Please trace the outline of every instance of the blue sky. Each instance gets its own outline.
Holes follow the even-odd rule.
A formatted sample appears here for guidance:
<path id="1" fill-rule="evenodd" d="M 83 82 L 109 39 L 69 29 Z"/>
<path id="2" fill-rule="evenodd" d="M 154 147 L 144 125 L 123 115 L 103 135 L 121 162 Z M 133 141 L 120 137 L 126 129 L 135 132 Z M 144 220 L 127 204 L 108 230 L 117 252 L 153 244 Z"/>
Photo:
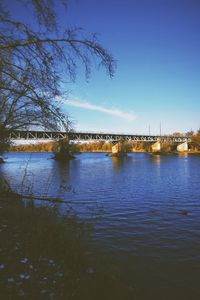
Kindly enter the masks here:
<path id="1" fill-rule="evenodd" d="M 191 129 L 197 130 L 200 126 L 200 0 L 195 0 L 70 0 L 67 14 L 60 10 L 60 23 L 84 28 L 86 32 L 99 34 L 99 39 L 103 46 L 111 52 L 117 61 L 117 69 L 113 79 L 108 78 L 103 69 L 98 71 L 94 68 L 90 79 L 87 83 L 80 71 L 75 84 L 64 85 L 63 89 L 71 90 L 62 108 L 75 119 L 77 130 L 137 133 L 149 133 L 149 126 L 152 134 L 158 134 L 161 122 L 162 133 L 185 132 Z"/>

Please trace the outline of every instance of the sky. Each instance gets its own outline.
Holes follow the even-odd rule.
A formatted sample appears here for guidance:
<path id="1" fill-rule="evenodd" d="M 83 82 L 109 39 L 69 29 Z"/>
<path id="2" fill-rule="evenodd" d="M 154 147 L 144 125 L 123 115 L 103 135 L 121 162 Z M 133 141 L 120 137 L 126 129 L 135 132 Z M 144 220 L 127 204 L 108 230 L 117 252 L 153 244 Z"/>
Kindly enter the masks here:
<path id="1" fill-rule="evenodd" d="M 63 99 L 63 110 L 70 114 L 75 123 L 75 130 L 80 131 L 114 132 L 140 134 L 160 134 L 160 126 L 163 135 L 178 132 L 184 133 L 192 129 L 196 131 L 200 126 L 200 0 L 194 0 L 69 0 L 67 13 L 60 9 L 59 16 L 61 24 L 73 27 L 82 27 L 88 33 L 97 33 L 101 43 L 114 57 L 117 62 L 117 67 L 114 78 L 110 79 L 103 69 L 98 70 L 93 68 L 90 80 L 85 80 L 81 68 L 74 84 L 64 84 L 62 88 L 70 91 L 67 97 Z"/>

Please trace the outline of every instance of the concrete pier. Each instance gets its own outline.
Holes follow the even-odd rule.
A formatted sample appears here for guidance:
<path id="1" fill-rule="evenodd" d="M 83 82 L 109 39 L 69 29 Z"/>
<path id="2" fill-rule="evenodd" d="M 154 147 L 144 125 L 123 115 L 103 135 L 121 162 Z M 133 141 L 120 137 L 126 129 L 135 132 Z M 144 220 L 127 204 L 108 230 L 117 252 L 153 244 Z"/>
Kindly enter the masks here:
<path id="1" fill-rule="evenodd" d="M 183 152 L 188 151 L 188 144 L 189 143 L 185 142 L 180 144 L 177 146 L 177 151 L 179 152 Z"/>
<path id="2" fill-rule="evenodd" d="M 151 145 L 151 151 L 154 152 L 160 152 L 161 150 L 161 143 L 162 142 L 158 141 L 157 142 Z"/>
<path id="3" fill-rule="evenodd" d="M 111 152 L 108 156 L 119 157 L 125 156 L 126 154 L 125 148 L 124 145 L 124 141 L 115 141 L 117 142 L 113 142 L 112 150 L 112 154 Z"/>
<path id="4" fill-rule="evenodd" d="M 115 143 L 112 147 L 112 153 L 114 154 L 118 154 L 119 152 L 123 152 L 123 146 L 121 142 L 119 142 Z"/>

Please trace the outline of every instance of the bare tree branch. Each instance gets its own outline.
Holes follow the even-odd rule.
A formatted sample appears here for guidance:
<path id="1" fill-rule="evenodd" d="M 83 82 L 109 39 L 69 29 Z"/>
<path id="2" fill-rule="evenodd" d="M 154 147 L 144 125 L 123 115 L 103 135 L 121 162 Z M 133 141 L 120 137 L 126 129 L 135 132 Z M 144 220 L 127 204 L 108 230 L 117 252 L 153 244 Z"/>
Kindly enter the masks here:
<path id="1" fill-rule="evenodd" d="M 99 42 L 95 34 L 89 36 L 84 35 L 84 31 L 79 28 L 64 28 L 60 30 L 56 7 L 62 5 L 67 6 L 68 0 L 18 0 L 18 5 L 23 5 L 36 20 L 34 28 L 18 19 L 14 19 L 8 9 L 6 0 L 2 0 L 2 4 L 0 12 L 0 134 L 4 137 L 4 131 L 19 128 L 27 128 L 36 127 L 57 130 L 71 130 L 72 128 L 68 116 L 64 115 L 58 102 L 57 97 L 69 91 L 61 89 L 61 82 L 72 82 L 76 80 L 77 71 L 80 66 L 84 66 L 86 79 L 90 76 L 93 65 L 103 66 L 106 70 L 108 75 L 112 78 L 115 68 L 115 62 L 112 56 Z"/>

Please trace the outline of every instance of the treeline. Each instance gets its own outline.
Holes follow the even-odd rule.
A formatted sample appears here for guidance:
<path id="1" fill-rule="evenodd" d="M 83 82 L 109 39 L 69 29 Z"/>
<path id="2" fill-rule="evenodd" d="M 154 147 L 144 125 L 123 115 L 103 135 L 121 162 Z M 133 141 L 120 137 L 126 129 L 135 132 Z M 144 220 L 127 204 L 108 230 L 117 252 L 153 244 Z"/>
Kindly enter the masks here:
<path id="1" fill-rule="evenodd" d="M 113 144 L 110 142 L 105 142 L 102 141 L 98 142 L 82 143 L 78 143 L 74 145 L 75 150 L 81 152 L 111 152 Z M 144 151 L 146 150 L 145 145 L 145 143 L 141 142 L 135 142 L 129 141 L 131 142 L 124 142 L 123 147 L 126 152 L 134 152 L 132 151 L 139 152 Z"/>
<path id="2" fill-rule="evenodd" d="M 109 142 L 97 141 L 99 142 L 94 142 L 76 143 L 72 144 L 71 147 L 73 152 L 111 152 L 113 144 Z M 55 146 L 55 142 L 48 142 L 44 143 L 29 144 L 19 145 L 15 145 L 11 146 L 9 150 L 11 151 L 22 152 L 50 152 L 54 151 Z M 124 150 L 127 152 L 131 152 L 135 151 L 138 152 L 142 151 L 146 151 L 147 145 L 144 144 L 146 143 L 140 142 L 125 142 L 124 145 Z"/>
<path id="3" fill-rule="evenodd" d="M 74 144 L 71 145 L 72 151 L 73 152 L 111 152 L 113 144 L 110 142 L 97 141 L 99 142 L 72 143 Z M 15 145 L 11 146 L 9 150 L 11 151 L 20 152 L 53 152 L 55 148 L 55 143 L 53 142 L 48 142 L 44 143 L 29 144 L 19 145 Z M 123 146 L 125 151 L 128 152 L 140 152 L 147 151 L 148 146 L 147 143 L 141 142 L 135 142 L 129 141 L 131 142 L 124 142 Z"/>
<path id="4" fill-rule="evenodd" d="M 187 135 L 191 140 L 190 145 L 191 149 L 195 151 L 200 151 L 200 129 L 195 133 L 192 131 L 188 132 Z"/>
<path id="5" fill-rule="evenodd" d="M 45 143 L 28 144 L 20 145 L 14 145 L 10 146 L 9 151 L 22 152 L 53 152 L 54 142 L 47 142 Z"/>

